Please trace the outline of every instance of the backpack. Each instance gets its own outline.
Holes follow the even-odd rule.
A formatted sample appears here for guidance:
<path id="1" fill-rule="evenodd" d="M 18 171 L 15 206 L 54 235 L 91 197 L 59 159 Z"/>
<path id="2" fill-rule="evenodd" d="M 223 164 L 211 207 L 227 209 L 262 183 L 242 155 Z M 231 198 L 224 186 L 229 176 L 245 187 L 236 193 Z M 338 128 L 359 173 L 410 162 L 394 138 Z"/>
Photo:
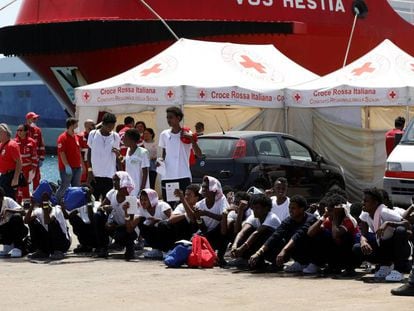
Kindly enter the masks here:
<path id="1" fill-rule="evenodd" d="M 50 184 L 47 180 L 41 180 L 38 187 L 33 191 L 32 196 L 35 202 L 39 204 L 43 203 L 42 202 L 42 195 L 45 191 L 46 192 L 49 194 L 51 203 L 54 205 L 57 204 L 57 200 L 54 194 L 54 192 Z"/>
<path id="2" fill-rule="evenodd" d="M 64 194 L 64 202 L 65 208 L 67 211 L 71 211 L 75 209 L 79 208 L 87 204 L 86 195 L 86 191 L 81 187 L 68 187 Z"/>
<path id="3" fill-rule="evenodd" d="M 205 237 L 199 235 L 195 235 L 192 240 L 192 250 L 188 258 L 188 265 L 189 267 L 212 268 L 215 264 L 217 260 L 217 256 L 215 252 L 208 241 Z"/>
<path id="4" fill-rule="evenodd" d="M 167 253 L 164 262 L 168 267 L 173 268 L 177 268 L 186 263 L 189 255 L 191 252 L 191 247 L 180 244 L 179 244 Z"/>

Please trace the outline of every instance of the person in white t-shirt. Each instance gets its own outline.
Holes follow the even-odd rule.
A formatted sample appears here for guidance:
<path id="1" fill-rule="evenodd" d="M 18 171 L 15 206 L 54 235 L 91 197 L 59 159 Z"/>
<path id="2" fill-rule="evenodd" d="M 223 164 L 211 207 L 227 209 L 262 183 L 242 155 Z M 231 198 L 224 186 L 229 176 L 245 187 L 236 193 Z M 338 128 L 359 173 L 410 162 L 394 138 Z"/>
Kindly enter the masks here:
<path id="1" fill-rule="evenodd" d="M 216 178 L 209 176 L 204 176 L 200 192 L 204 198 L 195 205 L 194 213 L 195 219 L 199 229 L 199 233 L 206 237 L 213 249 L 217 251 L 218 258 L 220 265 L 225 264 L 224 255 L 227 248 L 228 240 L 221 232 L 221 222 L 223 215 L 223 213 L 229 206 L 228 202 L 222 191 L 221 183 Z"/>
<path id="2" fill-rule="evenodd" d="M 364 190 L 364 202 L 363 211 L 360 216 L 361 224 L 360 222 L 361 236 L 360 242 L 354 245 L 353 250 L 360 259 L 374 263 L 380 264 L 380 268 L 375 274 L 375 278 L 385 278 L 386 281 L 400 281 L 404 278 L 403 274 L 407 268 L 408 257 L 411 255 L 411 249 L 408 240 L 408 235 L 407 231 L 410 227 L 409 222 L 405 220 L 396 212 L 386 207 L 383 203 L 383 196 L 380 189 L 373 188 Z M 394 263 L 394 270 L 390 267 Z"/>
<path id="3" fill-rule="evenodd" d="M 201 157 L 201 151 L 197 143 L 197 136 L 190 131 L 182 128 L 180 124 L 184 116 L 183 112 L 179 107 L 173 106 L 166 109 L 168 126 L 172 127 L 161 132 L 159 139 L 159 145 L 162 149 L 162 158 L 165 164 L 165 175 L 161 176 L 162 196 L 167 202 L 166 189 L 172 183 L 178 183 L 181 190 L 185 191 L 186 187 L 191 183 L 192 178 L 190 168 L 190 155 L 192 149 L 196 156 Z"/>
<path id="4" fill-rule="evenodd" d="M 166 202 L 159 200 L 157 192 L 152 189 L 148 188 L 142 190 L 140 194 L 139 203 L 138 214 L 135 218 L 134 222 L 140 230 L 141 237 L 143 237 L 148 245 L 153 249 L 145 253 L 144 252 L 144 257 L 154 259 L 162 259 L 163 255 L 163 251 L 169 250 L 171 243 L 169 238 L 165 233 L 162 227 L 159 226 L 160 223 L 169 219 L 171 215 L 171 206 Z"/>
<path id="5" fill-rule="evenodd" d="M 150 187 L 149 180 L 149 171 L 150 163 L 149 154 L 148 150 L 144 148 L 137 145 L 141 137 L 137 129 L 129 129 L 125 132 L 124 139 L 124 143 L 127 148 L 125 158 L 125 169 L 132 178 L 135 184 L 135 188 L 130 194 L 137 197 L 139 193 L 142 189 Z"/>
<path id="6" fill-rule="evenodd" d="M 134 242 L 137 237 L 137 233 L 135 229 L 134 217 L 138 215 L 137 198 L 130 195 L 135 186 L 133 180 L 127 172 L 117 171 L 113 177 L 113 188 L 107 194 L 99 210 L 94 216 L 94 223 L 96 227 L 98 247 L 96 253 L 96 257 L 106 258 L 108 254 L 109 237 L 113 238 L 117 244 L 126 248 L 124 256 L 127 261 L 135 257 L 134 250 Z"/>
<path id="7" fill-rule="evenodd" d="M 109 113 L 105 113 L 102 120 L 102 127 L 99 129 L 91 131 L 88 136 L 88 145 L 89 149 L 88 154 L 88 182 L 93 189 L 93 195 L 97 200 L 104 199 L 108 191 L 112 189 L 112 178 L 117 170 L 117 163 L 120 152 L 120 139 L 119 134 L 113 131 L 116 123 L 116 115 Z"/>
<path id="8" fill-rule="evenodd" d="M 281 222 L 277 216 L 271 212 L 272 204 L 271 199 L 262 194 L 257 194 L 252 197 L 250 204 L 253 214 L 248 217 L 241 230 L 237 235 L 232 245 L 231 252 L 231 256 L 236 259 L 240 258 L 244 258 L 244 265 L 248 264 L 248 259 L 259 249 L 275 230 L 279 227 Z"/>
<path id="9" fill-rule="evenodd" d="M 59 260 L 64 258 L 64 255 L 69 249 L 71 242 L 65 218 L 60 206 L 52 206 L 49 194 L 45 191 L 42 196 L 42 206 L 36 208 L 31 204 L 25 216 L 24 221 L 29 227 L 31 239 L 35 252 L 29 255 L 29 258 L 34 259 L 46 259 Z"/>
<path id="10" fill-rule="evenodd" d="M 3 251 L 0 251 L 0 257 L 10 256 L 12 258 L 18 258 L 22 256 L 25 250 L 23 240 L 28 235 L 28 228 L 24 225 L 22 217 L 23 209 L 19 204 L 10 197 L 6 197 L 4 189 L 0 186 L 0 244 L 3 244 Z"/>
<path id="11" fill-rule="evenodd" d="M 273 192 L 274 196 L 271 196 L 272 204 L 272 213 L 276 214 L 279 218 L 281 222 L 282 221 L 289 217 L 289 208 L 290 200 L 288 196 L 287 198 L 288 184 L 287 179 L 283 177 L 279 177 L 274 183 L 273 188 Z"/>

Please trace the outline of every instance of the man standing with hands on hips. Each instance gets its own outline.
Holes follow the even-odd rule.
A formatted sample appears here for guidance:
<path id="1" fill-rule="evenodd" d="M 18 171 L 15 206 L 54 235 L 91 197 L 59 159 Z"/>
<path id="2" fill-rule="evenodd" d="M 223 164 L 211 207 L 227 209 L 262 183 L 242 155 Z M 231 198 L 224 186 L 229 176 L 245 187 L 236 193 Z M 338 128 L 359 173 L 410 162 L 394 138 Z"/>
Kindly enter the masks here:
<path id="1" fill-rule="evenodd" d="M 166 109 L 168 126 L 172 127 L 161 132 L 159 140 L 159 145 L 162 149 L 162 157 L 165 163 L 165 173 L 162 177 L 161 183 L 163 199 L 170 203 L 174 201 L 174 190 L 178 188 L 184 191 L 188 185 L 190 185 L 192 179 L 189 160 L 192 148 L 196 156 L 201 157 L 202 153 L 197 143 L 197 137 L 188 129 L 182 128 L 180 124 L 184 116 L 182 111 L 179 107 L 173 106 Z"/>

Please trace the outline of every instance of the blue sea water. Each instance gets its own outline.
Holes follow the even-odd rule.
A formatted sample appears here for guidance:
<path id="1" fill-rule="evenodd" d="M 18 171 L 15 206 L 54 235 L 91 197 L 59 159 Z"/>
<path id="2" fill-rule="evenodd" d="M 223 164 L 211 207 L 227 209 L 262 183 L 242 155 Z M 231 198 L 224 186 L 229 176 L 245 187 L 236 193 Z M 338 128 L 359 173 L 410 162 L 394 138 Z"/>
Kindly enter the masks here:
<path id="1" fill-rule="evenodd" d="M 41 168 L 41 179 L 45 179 L 56 183 L 60 179 L 59 175 L 58 166 L 58 160 L 57 156 L 53 155 L 47 155 Z"/>

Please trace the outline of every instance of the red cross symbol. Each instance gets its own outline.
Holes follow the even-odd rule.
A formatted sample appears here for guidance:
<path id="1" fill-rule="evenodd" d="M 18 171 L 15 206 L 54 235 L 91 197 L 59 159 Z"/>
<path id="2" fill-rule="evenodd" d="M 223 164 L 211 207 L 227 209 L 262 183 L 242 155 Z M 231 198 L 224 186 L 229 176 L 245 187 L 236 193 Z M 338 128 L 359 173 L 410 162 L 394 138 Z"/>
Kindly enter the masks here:
<path id="1" fill-rule="evenodd" d="M 152 73 L 158 73 L 162 71 L 161 67 L 160 69 L 161 64 L 159 63 L 155 64 L 151 67 L 152 68 L 145 69 L 141 71 L 141 76 L 147 76 Z"/>
<path id="2" fill-rule="evenodd" d="M 245 61 L 239 63 L 246 68 L 252 68 L 256 70 L 258 72 L 264 74 L 262 73 L 266 73 L 265 68 L 261 63 L 255 62 L 246 55 L 241 55 L 241 58 Z"/>
<path id="3" fill-rule="evenodd" d="M 170 89 L 167 93 L 167 97 L 170 99 L 173 98 L 174 94 L 174 92 Z"/>
<path id="4" fill-rule="evenodd" d="M 411 70 L 414 71 L 414 63 L 411 63 L 410 66 L 412 67 Z"/>
<path id="5" fill-rule="evenodd" d="M 372 63 L 370 62 L 366 62 L 363 66 L 359 68 L 355 68 L 352 72 L 355 76 L 360 76 L 364 73 L 371 73 L 375 71 L 375 69 L 374 67 L 370 67 Z"/>
<path id="6" fill-rule="evenodd" d="M 395 99 L 397 97 L 397 93 L 393 90 L 389 92 L 388 95 L 391 100 Z"/>
<path id="7" fill-rule="evenodd" d="M 90 99 L 90 95 L 88 91 L 86 91 L 83 93 L 83 97 L 85 101 L 88 101 Z"/>
<path id="8" fill-rule="evenodd" d="M 204 90 L 201 90 L 199 93 L 199 96 L 202 100 L 206 95 L 205 93 Z"/>
<path id="9" fill-rule="evenodd" d="M 296 93 L 293 97 L 297 103 L 298 102 L 301 100 L 301 95 L 298 93 Z"/>

